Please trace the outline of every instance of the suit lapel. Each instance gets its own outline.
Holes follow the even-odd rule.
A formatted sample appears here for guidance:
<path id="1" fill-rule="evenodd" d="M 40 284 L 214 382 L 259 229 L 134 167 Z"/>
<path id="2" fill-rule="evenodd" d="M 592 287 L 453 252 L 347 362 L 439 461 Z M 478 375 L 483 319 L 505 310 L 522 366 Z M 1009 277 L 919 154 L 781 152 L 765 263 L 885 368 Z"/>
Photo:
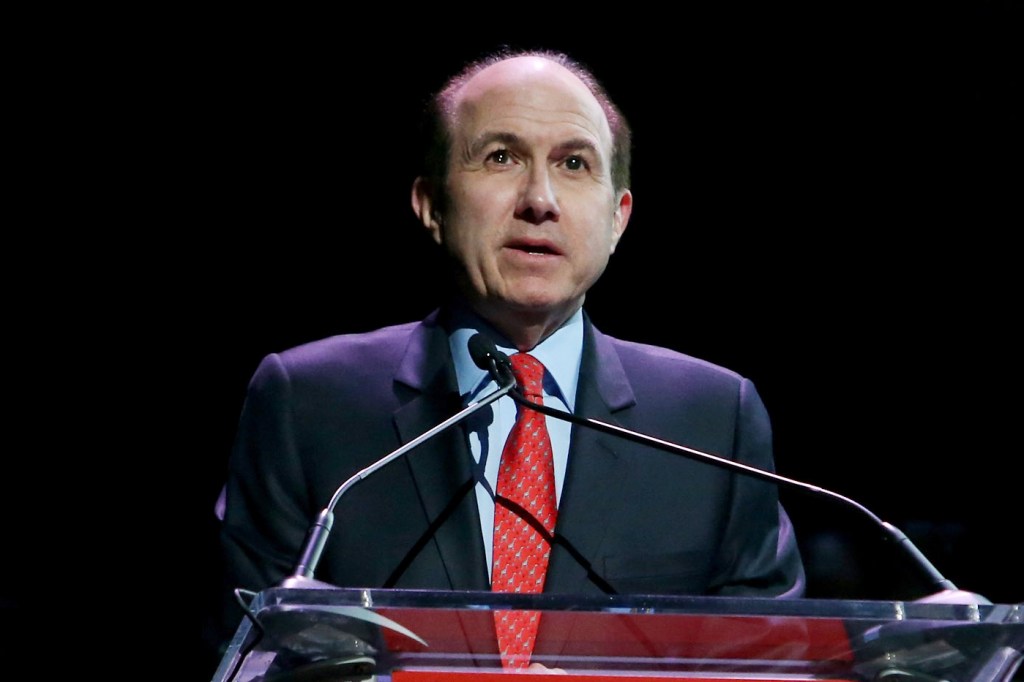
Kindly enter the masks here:
<path id="1" fill-rule="evenodd" d="M 403 458 L 417 488 L 426 526 L 435 525 L 430 542 L 439 554 L 446 575 L 437 579 L 446 581 L 451 589 L 485 589 L 489 587 L 475 495 L 473 491 L 473 460 L 462 425 L 456 425 L 421 444 Z M 436 316 L 432 316 L 415 331 L 396 377 L 399 392 L 412 396 L 395 414 L 395 424 L 402 442 L 407 443 L 449 418 L 462 407 L 445 334 L 436 323 Z"/>
<path id="2" fill-rule="evenodd" d="M 624 512 L 623 507 L 627 502 L 619 493 L 629 485 L 630 469 L 622 451 L 622 442 L 591 429 L 573 425 L 568 463 L 555 534 L 566 544 L 553 551 L 544 591 L 580 593 L 599 589 L 587 575 L 588 564 L 592 557 L 598 556 L 609 519 Z M 618 356 L 607 339 L 587 321 L 575 411 L 578 416 L 616 424 L 615 413 L 633 407 L 635 398 Z M 602 567 L 593 565 L 593 570 L 599 575 Z"/>

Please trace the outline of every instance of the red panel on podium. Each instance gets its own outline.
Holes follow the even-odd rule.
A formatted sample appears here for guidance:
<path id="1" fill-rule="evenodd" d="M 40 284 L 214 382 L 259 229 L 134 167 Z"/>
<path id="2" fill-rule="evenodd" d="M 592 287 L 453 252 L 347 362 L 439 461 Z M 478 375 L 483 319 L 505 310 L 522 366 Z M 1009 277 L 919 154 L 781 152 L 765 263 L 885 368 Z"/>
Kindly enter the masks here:
<path id="1" fill-rule="evenodd" d="M 688 668 L 702 670 L 705 681 L 712 671 L 752 672 L 753 667 L 791 666 L 793 661 L 807 662 L 821 679 L 831 670 L 844 671 L 853 657 L 843 620 L 828 618 L 796 618 L 698 615 L 624 612 L 548 611 L 543 613 L 533 660 L 550 668 L 569 669 L 574 680 L 620 680 L 626 672 L 634 679 L 646 679 L 640 671 L 650 671 L 660 677 L 686 677 L 681 671 Z M 442 613 L 432 609 L 380 608 L 380 614 L 405 626 L 427 641 L 426 646 L 392 631 L 385 631 L 385 643 L 395 662 L 396 678 L 429 682 L 458 672 L 447 666 L 453 658 L 472 659 L 479 665 L 499 666 L 491 611 L 453 609 Z M 503 673 L 476 671 L 467 679 L 484 680 Z M 406 678 L 412 670 L 429 676 Z M 446 668 L 441 672 L 429 672 L 437 665 Z M 433 652 L 446 652 L 441 658 Z"/>

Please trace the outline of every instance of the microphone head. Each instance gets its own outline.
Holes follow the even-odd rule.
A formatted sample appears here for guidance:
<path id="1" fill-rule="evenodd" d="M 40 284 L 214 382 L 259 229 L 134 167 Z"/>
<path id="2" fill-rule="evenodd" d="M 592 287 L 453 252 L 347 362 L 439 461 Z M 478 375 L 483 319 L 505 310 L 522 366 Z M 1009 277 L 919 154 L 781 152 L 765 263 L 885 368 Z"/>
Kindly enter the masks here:
<path id="1" fill-rule="evenodd" d="M 491 369 L 490 361 L 498 351 L 494 343 L 479 333 L 475 333 L 468 341 L 468 349 L 475 364 L 480 368 L 486 371 Z"/>
<path id="2" fill-rule="evenodd" d="M 487 371 L 500 383 L 504 383 L 503 375 L 512 378 L 511 361 L 505 353 L 499 350 L 493 342 L 482 334 L 476 333 L 468 340 L 468 349 L 474 362 L 478 367 Z"/>

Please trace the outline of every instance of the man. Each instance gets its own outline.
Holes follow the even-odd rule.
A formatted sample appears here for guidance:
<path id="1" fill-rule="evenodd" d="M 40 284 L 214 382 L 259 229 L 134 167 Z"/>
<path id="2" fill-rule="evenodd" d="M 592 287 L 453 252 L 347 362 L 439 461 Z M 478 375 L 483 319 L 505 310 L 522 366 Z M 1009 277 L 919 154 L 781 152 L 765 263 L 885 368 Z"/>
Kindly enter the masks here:
<path id="1" fill-rule="evenodd" d="M 544 404 L 770 470 L 773 466 L 769 418 L 752 382 L 730 371 L 670 350 L 613 339 L 596 330 L 582 309 L 587 292 L 602 274 L 629 221 L 633 199 L 629 187 L 630 128 L 593 77 L 563 54 L 501 55 L 472 66 L 442 89 L 433 104 L 437 128 L 426 171 L 413 183 L 412 208 L 452 264 L 454 295 L 424 321 L 321 340 L 265 357 L 250 384 L 231 461 L 223 528 L 227 586 L 258 590 L 277 584 L 294 571 L 307 529 L 342 481 L 492 391 L 496 384 L 471 358 L 467 339 L 481 332 L 510 355 L 527 352 L 540 361 Z M 543 591 L 575 594 L 638 593 L 799 596 L 805 583 L 801 558 L 774 486 L 689 459 L 547 418 L 557 521 L 543 536 L 547 566 L 538 584 Z M 377 471 L 346 492 L 335 509 L 335 524 L 314 577 L 338 586 L 489 590 L 501 543 L 491 531 L 505 508 L 497 469 L 518 409 L 506 397 Z"/>

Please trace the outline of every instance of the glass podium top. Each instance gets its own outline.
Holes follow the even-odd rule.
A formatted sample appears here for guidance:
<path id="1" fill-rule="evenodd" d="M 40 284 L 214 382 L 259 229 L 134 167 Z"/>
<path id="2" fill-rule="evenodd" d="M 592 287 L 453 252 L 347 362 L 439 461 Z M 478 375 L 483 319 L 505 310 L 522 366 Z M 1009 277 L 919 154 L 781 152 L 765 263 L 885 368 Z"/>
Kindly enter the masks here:
<path id="1" fill-rule="evenodd" d="M 308 585 L 272 588 L 257 594 L 249 606 L 253 618 L 243 619 L 213 682 L 306 682 L 336 680 L 392 680 L 399 682 L 491 680 L 503 674 L 495 637 L 494 617 L 507 610 L 535 610 L 541 619 L 532 661 L 586 682 L 678 679 L 705 680 L 875 680 L 973 682 L 1011 680 L 1019 668 L 1024 648 L 1024 604 L 862 601 L 637 595 L 589 596 L 380 589 L 337 589 L 312 581 Z"/>

